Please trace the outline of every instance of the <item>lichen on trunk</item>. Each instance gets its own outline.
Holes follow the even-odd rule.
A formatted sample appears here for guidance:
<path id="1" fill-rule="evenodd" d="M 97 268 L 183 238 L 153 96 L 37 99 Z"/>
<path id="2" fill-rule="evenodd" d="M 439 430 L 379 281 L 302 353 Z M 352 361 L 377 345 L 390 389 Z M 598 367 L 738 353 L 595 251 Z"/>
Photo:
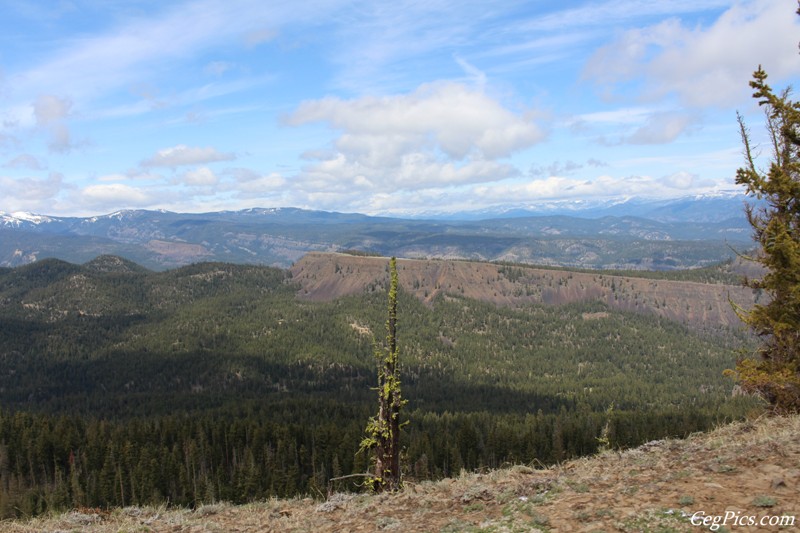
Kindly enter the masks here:
<path id="1" fill-rule="evenodd" d="M 400 412 L 406 401 L 402 399 L 398 360 L 397 331 L 397 304 L 398 276 L 396 266 L 396 258 L 392 257 L 389 264 L 390 276 L 390 285 L 388 295 L 388 316 L 386 324 L 387 337 L 385 346 L 379 346 L 375 343 L 375 355 L 379 363 L 378 374 L 378 415 L 369 420 L 366 429 L 366 435 L 361 444 L 361 451 L 374 450 L 374 472 L 368 483 L 375 492 L 392 491 L 399 489 L 401 485 L 400 450 L 399 441 L 401 427 Z"/>

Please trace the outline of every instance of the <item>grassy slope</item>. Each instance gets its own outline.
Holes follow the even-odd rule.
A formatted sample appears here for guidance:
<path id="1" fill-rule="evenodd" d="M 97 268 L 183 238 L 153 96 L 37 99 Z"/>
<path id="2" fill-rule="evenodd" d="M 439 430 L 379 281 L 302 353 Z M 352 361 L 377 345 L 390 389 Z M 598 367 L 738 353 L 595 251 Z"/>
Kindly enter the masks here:
<path id="1" fill-rule="evenodd" d="M 322 532 L 390 530 L 419 532 L 584 531 L 706 531 L 690 523 L 691 515 L 701 511 L 708 515 L 723 515 L 728 511 L 739 517 L 793 516 L 796 524 L 782 529 L 795 532 L 800 525 L 800 416 L 783 418 L 762 419 L 725 426 L 706 434 L 695 434 L 684 440 L 655 441 L 636 449 L 621 452 L 611 451 L 544 469 L 519 466 L 483 473 L 462 473 L 461 477 L 436 482 L 410 483 L 401 493 L 384 495 L 334 494 L 325 501 L 308 499 L 271 500 L 238 507 L 224 504 L 207 505 L 195 510 L 167 510 L 163 508 L 126 508 L 109 512 L 84 509 L 45 519 L 0 523 L 0 530 L 15 533 L 50 531 L 83 531 L 100 533 L 122 531 L 173 531 Z M 778 526 L 759 528 L 734 527 L 729 520 L 727 531 L 780 531 Z"/>

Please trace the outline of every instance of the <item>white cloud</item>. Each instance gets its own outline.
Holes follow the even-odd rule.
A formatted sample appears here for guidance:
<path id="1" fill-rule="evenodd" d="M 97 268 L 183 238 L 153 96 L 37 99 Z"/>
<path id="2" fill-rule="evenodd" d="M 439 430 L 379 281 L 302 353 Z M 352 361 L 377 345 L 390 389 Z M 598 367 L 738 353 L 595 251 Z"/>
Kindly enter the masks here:
<path id="1" fill-rule="evenodd" d="M 239 192 L 241 196 L 253 197 L 262 194 L 270 193 L 281 190 L 287 186 L 287 180 L 280 173 L 272 173 L 265 175 L 256 175 L 251 179 L 241 180 L 236 184 L 235 189 Z"/>
<path id="2" fill-rule="evenodd" d="M 47 166 L 33 155 L 27 154 L 21 154 L 2 165 L 6 168 L 16 169 L 25 168 L 32 170 L 44 170 Z"/>
<path id="3" fill-rule="evenodd" d="M 648 116 L 653 113 L 653 109 L 642 107 L 628 107 L 607 111 L 600 111 L 582 114 L 575 117 L 572 121 L 571 125 L 578 124 L 596 124 L 625 125 L 641 123 Z"/>
<path id="4" fill-rule="evenodd" d="M 700 180 L 697 176 L 686 172 L 678 172 L 671 175 L 659 177 L 638 175 L 622 176 L 601 175 L 593 179 L 583 179 L 553 176 L 543 179 L 522 180 L 515 178 L 494 182 L 452 187 L 446 185 L 418 190 L 403 190 L 387 192 L 375 191 L 342 190 L 306 193 L 292 189 L 294 193 L 288 199 L 292 204 L 322 209 L 355 211 L 369 214 L 400 215 L 418 214 L 427 212 L 442 213 L 475 210 L 495 206 L 523 206 L 547 201 L 576 200 L 590 198 L 618 198 L 636 196 L 647 198 L 673 198 L 680 195 L 733 190 L 731 184 L 723 181 Z"/>
<path id="5" fill-rule="evenodd" d="M 345 150 L 360 148 L 373 154 L 382 148 L 377 145 L 385 143 L 388 148 L 386 155 L 393 159 L 405 152 L 405 148 L 411 146 L 434 146 L 452 158 L 461 159 L 473 155 L 490 158 L 505 157 L 516 151 L 530 147 L 544 138 L 544 132 L 532 121 L 510 111 L 482 92 L 456 83 L 423 84 L 411 94 L 379 98 L 367 97 L 347 101 L 331 97 L 302 103 L 288 121 L 295 125 L 313 122 L 326 122 L 336 129 L 345 131 L 346 135 L 340 139 Z"/>
<path id="6" fill-rule="evenodd" d="M 78 205 L 87 206 L 102 207 L 107 208 L 149 206 L 157 200 L 151 194 L 141 189 L 120 183 L 111 183 L 109 184 L 91 185 L 86 187 L 79 191 L 78 195 L 79 199 Z"/>
<path id="7" fill-rule="evenodd" d="M 676 196 L 675 189 L 690 190 L 694 193 L 703 192 L 710 192 L 721 188 L 730 189 L 730 184 L 722 181 L 717 182 L 709 180 L 698 182 L 697 177 L 687 172 L 678 172 L 668 176 L 658 177 L 637 175 L 620 177 L 602 175 L 590 180 L 554 176 L 522 182 L 504 183 L 475 186 L 471 192 L 487 204 L 508 204 L 510 199 L 518 203 L 542 200 L 552 200 L 576 198 L 610 198 L 632 196 L 651 198 L 663 197 L 667 198 Z"/>
<path id="8" fill-rule="evenodd" d="M 668 187 L 677 189 L 688 190 L 697 185 L 697 175 L 689 173 L 690 172 L 681 171 L 663 178 L 662 183 Z"/>
<path id="9" fill-rule="evenodd" d="M 521 28 L 531 33 L 539 33 L 545 31 L 564 31 L 596 26 L 607 27 L 618 26 L 623 23 L 643 17 L 674 15 L 682 13 L 691 13 L 730 5 L 730 0 L 666 0 L 654 2 L 650 0 L 610 0 L 590 2 L 579 7 L 557 10 L 550 14 L 535 18 L 531 21 L 524 21 L 520 23 Z"/>
<path id="10" fill-rule="evenodd" d="M 141 166 L 146 167 L 172 167 L 188 165 L 203 164 L 221 161 L 228 161 L 236 159 L 235 154 L 218 152 L 214 147 L 191 147 L 184 145 L 178 145 L 176 146 L 160 150 L 152 157 L 141 162 Z"/>
<path id="11" fill-rule="evenodd" d="M 626 82 L 641 81 L 643 85 L 638 90 L 642 98 L 654 99 L 675 93 L 684 102 L 692 106 L 719 106 L 735 103 L 748 96 L 747 80 L 760 63 L 774 78 L 783 79 L 800 74 L 800 64 L 797 60 L 797 38 L 800 28 L 792 6 L 784 0 L 756 0 L 746 3 L 737 3 L 727 10 L 709 27 L 687 27 L 676 19 L 667 20 L 656 25 L 627 31 L 614 42 L 598 50 L 587 62 L 584 75 L 603 84 L 619 87 Z"/>
<path id="12" fill-rule="evenodd" d="M 265 201 L 269 203 L 277 202 L 281 205 L 287 205 L 292 204 L 278 199 L 289 194 L 299 194 L 299 198 L 303 194 L 297 189 L 296 184 L 289 184 L 286 177 L 277 172 L 262 174 L 251 169 L 239 167 L 240 168 L 227 168 L 220 173 L 222 178 L 216 186 L 217 190 L 231 195 L 238 200 L 251 199 L 256 199 L 260 202 Z"/>
<path id="13" fill-rule="evenodd" d="M 202 167 L 185 172 L 183 176 L 183 184 L 194 186 L 208 186 L 217 184 L 219 180 L 212 170 L 207 167 Z"/>
<path id="14" fill-rule="evenodd" d="M 65 183 L 62 173 L 52 172 L 45 178 L 26 177 L 18 178 L 0 175 L 0 210 L 9 212 L 20 211 L 29 211 L 41 213 L 52 213 L 58 197 L 63 190 L 70 187 Z"/>
<path id="15" fill-rule="evenodd" d="M 410 94 L 382 97 L 366 97 L 350 100 L 331 98 L 305 102 L 287 119 L 288 124 L 298 125 L 322 121 L 341 133 L 334 143 L 335 150 L 328 152 L 322 150 L 306 153 L 306 158 L 317 161 L 305 168 L 295 183 L 309 191 L 315 189 L 326 192 L 345 192 L 354 187 L 372 191 L 415 190 L 446 184 L 453 185 L 503 179 L 517 173 L 516 168 L 496 161 L 533 145 L 544 139 L 544 131 L 527 115 L 510 111 L 481 91 L 455 83 L 425 84 Z"/>
<path id="16" fill-rule="evenodd" d="M 123 179 L 127 179 L 141 181 L 160 182 L 164 181 L 164 176 L 155 172 L 145 171 L 140 168 L 133 168 L 124 173 L 124 175 L 113 174 L 112 176 L 119 176 Z"/>
<path id="17" fill-rule="evenodd" d="M 695 123 L 696 119 L 689 115 L 684 113 L 655 113 L 646 118 L 646 122 L 623 141 L 632 144 L 665 144 L 673 141 L 690 128 L 691 125 Z"/>
<path id="18" fill-rule="evenodd" d="M 69 98 L 63 98 L 53 95 L 40 95 L 33 104 L 33 114 L 38 126 L 50 132 L 50 139 L 47 147 L 53 152 L 65 153 L 86 142 L 74 143 L 72 135 L 66 123 L 66 119 L 70 116 L 73 104 Z"/>
<path id="19" fill-rule="evenodd" d="M 487 77 L 485 73 L 464 59 L 458 56 L 455 56 L 455 60 L 459 66 L 460 66 L 475 85 L 482 88 L 486 85 Z"/>
<path id="20" fill-rule="evenodd" d="M 73 104 L 69 98 L 60 98 L 54 95 L 42 95 L 37 98 L 33 105 L 34 115 L 39 126 L 46 126 L 58 122 L 69 116 Z"/>
<path id="21" fill-rule="evenodd" d="M 69 128 L 63 123 L 58 123 L 50 126 L 51 134 L 51 138 L 48 144 L 49 151 L 63 153 L 68 152 L 73 149 L 86 144 L 85 142 L 73 142 L 72 136 Z"/>
<path id="22" fill-rule="evenodd" d="M 134 10 L 101 8 L 90 27 L 31 25 L 16 61 L 6 62 L 0 106 L 0 159 L 15 177 L 28 168 L 42 174 L 45 151 L 67 152 L 88 132 L 112 132 L 85 158 L 52 157 L 49 165 L 81 170 L 68 176 L 77 191 L 61 198 L 104 208 L 152 199 L 148 207 L 205 203 L 213 193 L 216 206 L 248 200 L 340 210 L 392 208 L 398 201 L 422 210 L 513 200 L 515 194 L 537 198 L 549 191 L 604 193 L 603 187 L 680 192 L 701 187 L 707 175 L 731 177 L 740 158 L 736 134 L 725 137 L 723 109 L 681 109 L 695 95 L 725 101 L 727 78 L 715 72 L 744 72 L 737 84 L 746 97 L 748 76 L 758 61 L 764 62 L 773 83 L 780 70 L 767 63 L 780 55 L 796 73 L 796 16 L 774 1 L 758 0 L 735 5 L 723 0 L 612 0 L 553 5 L 513 1 L 491 4 L 437 0 L 345 4 L 340 0 L 276 3 L 266 10 L 257 0 L 182 0 L 177 3 L 149 3 Z M 612 85 L 619 99 L 612 110 L 575 83 L 588 49 L 605 44 L 585 70 L 594 80 Z M 579 179 L 594 174 L 586 157 L 602 153 L 611 165 L 604 172 L 671 174 L 658 179 L 615 178 L 592 187 Z M 553 117 L 578 117 L 574 122 L 558 120 L 558 131 L 542 146 L 550 119 L 535 118 L 528 106 L 549 106 Z M 734 154 L 711 165 L 696 154 L 733 149 Z M 302 127 L 289 132 L 274 131 L 275 116 L 288 111 L 287 123 Z M 522 187 L 519 180 L 532 176 L 574 178 Z M 245 152 L 252 169 L 223 169 L 222 161 L 242 160 Z M 601 151 L 590 144 L 599 138 L 615 146 Z M 683 138 L 689 132 L 693 141 L 653 147 Z M 274 40 L 257 53 L 245 48 Z M 785 54 L 763 53 L 777 48 L 788 42 Z M 490 191 L 485 199 L 476 194 L 478 184 Z M 41 159 L 15 158 L 25 151 Z M 569 125 L 584 129 L 570 137 Z"/>
<path id="23" fill-rule="evenodd" d="M 447 76 L 436 61 L 427 62 L 426 58 L 434 58 L 446 50 L 454 50 L 459 45 L 467 42 L 487 9 L 483 4 L 450 0 L 433 0 L 422 2 L 411 0 L 399 0 L 392 2 L 361 2 L 356 9 L 349 10 L 343 24 L 337 25 L 337 40 L 331 52 L 335 63 L 339 68 L 334 81 L 335 85 L 357 94 L 394 92 L 399 87 L 409 87 L 405 80 L 418 79 L 419 69 L 433 67 L 439 71 L 427 78 L 432 79 Z"/>
<path id="24" fill-rule="evenodd" d="M 97 181 L 104 182 L 116 182 L 127 181 L 129 178 L 129 176 L 122 174 L 107 174 L 97 178 Z"/>
<path id="25" fill-rule="evenodd" d="M 144 6 L 140 12 L 147 16 L 120 18 L 122 22 L 103 32 L 70 41 L 48 60 L 25 71 L 7 75 L 17 94 L 37 94 L 44 87 L 56 87 L 79 102 L 153 78 L 153 74 L 165 66 L 192 56 L 246 34 L 252 43 L 262 42 L 268 36 L 262 31 L 254 28 L 268 24 L 280 25 L 289 22 L 325 16 L 338 6 L 338 1 L 324 0 L 304 2 L 272 3 L 267 10 L 260 0 L 190 0 L 182 2 L 157 2 L 151 13 Z"/>
<path id="26" fill-rule="evenodd" d="M 619 109 L 589 113 L 576 116 L 566 122 L 567 126 L 575 133 L 597 134 L 602 131 L 596 139 L 601 144 L 609 145 L 632 144 L 639 145 L 662 144 L 670 143 L 693 128 L 699 121 L 698 113 L 693 114 L 676 110 L 659 110 L 641 107 L 628 107 Z"/>

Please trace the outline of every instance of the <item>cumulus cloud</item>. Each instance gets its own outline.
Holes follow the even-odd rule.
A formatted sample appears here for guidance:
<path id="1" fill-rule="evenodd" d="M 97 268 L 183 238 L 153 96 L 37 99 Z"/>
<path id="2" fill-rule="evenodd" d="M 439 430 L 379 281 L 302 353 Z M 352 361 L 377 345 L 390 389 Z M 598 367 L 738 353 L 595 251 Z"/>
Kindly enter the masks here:
<path id="1" fill-rule="evenodd" d="M 193 186 L 208 186 L 217 184 L 219 180 L 212 170 L 207 167 L 202 167 L 188 171 L 183 175 L 183 183 Z"/>
<path id="2" fill-rule="evenodd" d="M 63 174 L 51 172 L 46 179 L 30 177 L 14 178 L 0 175 L 0 190 L 4 191 L 0 198 L 0 209 L 8 211 L 49 209 L 53 206 L 53 201 L 65 187 Z"/>
<path id="3" fill-rule="evenodd" d="M 97 207 L 102 206 L 107 208 L 148 206 L 152 204 L 157 200 L 152 195 L 141 189 L 120 183 L 110 183 L 108 184 L 91 185 L 82 189 L 79 193 L 79 205 L 93 206 Z"/>
<path id="4" fill-rule="evenodd" d="M 800 65 L 797 60 L 797 36 L 800 25 L 785 0 L 756 0 L 750 2 L 734 4 L 709 27 L 687 27 L 678 20 L 671 19 L 652 26 L 627 31 L 612 43 L 598 50 L 588 61 L 584 73 L 589 78 L 614 88 L 631 81 L 641 81 L 640 97 L 654 100 L 669 94 L 677 94 L 682 101 L 692 106 L 723 105 L 734 103 L 748 96 L 746 82 L 759 63 L 775 78 L 786 78 L 800 74 Z"/>
<path id="5" fill-rule="evenodd" d="M 698 175 L 683 171 L 681 171 L 665 177 L 661 180 L 664 185 L 671 188 L 683 190 L 688 190 L 698 185 L 702 185 L 706 186 L 711 185 L 714 183 L 706 182 L 698 184 Z"/>
<path id="6" fill-rule="evenodd" d="M 452 185 L 499 180 L 518 173 L 513 167 L 497 160 L 534 145 L 545 137 L 543 131 L 527 114 L 511 111 L 481 91 L 456 83 L 425 84 L 410 94 L 382 97 L 367 97 L 351 100 L 331 98 L 305 102 L 286 120 L 292 126 L 322 121 L 340 132 L 330 151 L 319 150 L 307 152 L 304 157 L 315 162 L 306 167 L 296 181 L 301 185 L 330 192 L 345 191 L 354 186 L 373 191 L 414 190 L 445 184 Z"/>
<path id="7" fill-rule="evenodd" d="M 285 184 L 285 179 L 278 173 L 272 173 L 265 175 L 248 168 L 229 168 L 224 171 L 224 174 L 233 178 L 239 185 L 244 186 L 252 185 L 257 182 L 264 184 L 268 183 L 275 187 L 281 186 Z"/>
<path id="8" fill-rule="evenodd" d="M 182 144 L 173 147 L 160 150 L 152 157 L 141 162 L 141 166 L 146 167 L 171 167 L 201 164 L 205 164 L 213 162 L 234 160 L 236 158 L 235 154 L 229 153 L 222 153 L 212 147 L 190 147 Z"/>
<path id="9" fill-rule="evenodd" d="M 63 178 L 62 174 L 53 172 L 45 179 L 40 179 L 29 177 L 22 178 L 0 177 L 0 182 L 5 195 L 20 199 L 41 200 L 52 198 L 58 194 L 62 188 Z"/>
<path id="10" fill-rule="evenodd" d="M 510 111 L 484 93 L 456 83 L 425 84 L 411 94 L 378 98 L 368 97 L 347 101 L 336 98 L 327 98 L 303 103 L 289 119 L 289 123 L 295 125 L 313 122 L 326 122 L 332 127 L 346 132 L 337 145 L 350 150 L 359 148 L 371 153 L 377 152 L 379 140 L 389 142 L 386 155 L 390 160 L 405 152 L 406 147 L 434 146 L 453 158 L 462 159 L 471 154 L 489 158 L 503 157 L 541 141 L 545 133 L 531 120 Z"/>
<path id="11" fill-rule="evenodd" d="M 264 175 L 258 175 L 252 179 L 241 181 L 236 185 L 236 190 L 240 192 L 240 197 L 254 197 L 260 195 L 282 190 L 287 184 L 287 180 L 280 173 L 272 173 Z"/>

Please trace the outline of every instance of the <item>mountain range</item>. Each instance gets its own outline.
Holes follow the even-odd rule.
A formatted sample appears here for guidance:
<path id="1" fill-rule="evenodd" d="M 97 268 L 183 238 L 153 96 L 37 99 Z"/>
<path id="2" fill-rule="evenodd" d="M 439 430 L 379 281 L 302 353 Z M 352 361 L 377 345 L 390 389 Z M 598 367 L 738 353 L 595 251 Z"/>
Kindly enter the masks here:
<path id="1" fill-rule="evenodd" d="M 49 257 L 81 263 L 103 254 L 116 254 L 158 271 L 205 260 L 288 267 L 308 252 L 355 250 L 387 256 L 504 261 L 570 267 L 667 270 L 699 267 L 725 260 L 751 245 L 750 229 L 744 215 L 742 194 L 662 200 L 645 200 L 557 202 L 532 206 L 416 218 L 394 218 L 288 208 L 261 208 L 203 213 L 177 213 L 165 211 L 126 210 L 100 216 L 82 217 L 63 217 L 26 213 L 0 213 L 0 266 L 13 267 Z"/>

